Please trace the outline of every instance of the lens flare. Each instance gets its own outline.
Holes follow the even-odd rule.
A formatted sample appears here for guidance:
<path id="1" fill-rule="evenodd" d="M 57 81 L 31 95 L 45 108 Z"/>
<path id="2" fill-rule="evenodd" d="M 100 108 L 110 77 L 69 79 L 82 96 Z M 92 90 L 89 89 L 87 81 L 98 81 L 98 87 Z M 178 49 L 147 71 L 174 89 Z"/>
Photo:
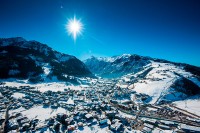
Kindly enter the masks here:
<path id="1" fill-rule="evenodd" d="M 66 25 L 66 28 L 69 35 L 73 35 L 71 36 L 73 37 L 74 41 L 76 40 L 77 36 L 81 34 L 83 29 L 83 25 L 80 20 L 81 19 L 77 20 L 79 19 L 76 19 L 75 15 L 73 19 L 69 19 Z"/>

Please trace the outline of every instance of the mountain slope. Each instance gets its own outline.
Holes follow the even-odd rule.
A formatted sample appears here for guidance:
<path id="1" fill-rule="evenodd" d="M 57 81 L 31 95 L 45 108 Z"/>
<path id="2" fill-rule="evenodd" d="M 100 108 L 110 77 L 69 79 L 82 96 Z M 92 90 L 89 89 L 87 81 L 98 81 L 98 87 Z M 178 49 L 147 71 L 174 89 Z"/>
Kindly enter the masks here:
<path id="1" fill-rule="evenodd" d="M 97 58 L 93 57 L 84 61 L 90 70 L 99 76 L 104 77 L 110 77 L 119 79 L 116 83 L 116 85 L 122 88 L 127 88 L 135 90 L 138 93 L 148 94 L 151 98 L 150 103 L 156 103 L 171 102 L 185 99 L 195 95 L 200 95 L 200 84 L 199 67 L 194 66 L 186 64 L 178 63 L 171 62 L 166 60 L 150 58 L 151 57 L 145 57 L 137 55 L 130 55 L 124 54 L 124 55 L 105 58 Z"/>
<path id="2" fill-rule="evenodd" d="M 17 38 L 1 38 L 0 41 L 0 74 L 1 72 L 0 78 L 2 79 L 11 78 L 24 79 L 28 79 L 33 82 L 52 80 L 59 80 L 73 82 L 77 83 L 76 82 L 73 77 L 84 77 L 88 76 L 91 77 L 92 73 L 88 70 L 84 63 L 83 63 L 75 57 L 70 55 L 60 53 L 56 51 L 44 44 L 42 44 L 36 41 L 27 41 L 24 39 L 20 37 L 15 37 Z"/>
<path id="3" fill-rule="evenodd" d="M 162 59 L 153 58 L 149 57 L 142 56 L 138 55 L 124 54 L 123 55 L 108 57 L 98 57 L 98 58 L 93 56 L 83 61 L 92 73 L 104 78 L 115 78 L 120 77 L 129 73 L 135 73 L 141 71 L 146 65 L 151 64 L 151 61 L 162 63 L 168 63 L 173 64 L 182 68 L 186 71 L 198 76 L 199 78 L 200 76 L 200 67 L 194 66 L 188 64 L 180 63 L 173 62 Z"/>
<path id="4" fill-rule="evenodd" d="M 96 74 L 101 77 L 108 78 L 116 78 L 122 76 L 131 72 L 137 72 L 143 70 L 143 66 L 144 66 L 150 63 L 150 62 L 146 57 L 142 57 L 137 55 L 124 54 L 120 56 L 115 56 L 107 58 L 99 58 L 91 57 L 91 58 L 84 61 L 84 62 L 86 65 L 90 70 L 92 72 Z"/>
<path id="5" fill-rule="evenodd" d="M 151 103 L 163 103 L 164 101 L 171 102 L 188 98 L 191 96 L 198 95 L 200 94 L 200 81 L 198 76 L 194 75 L 191 73 L 186 71 L 182 68 L 173 64 L 156 62 L 152 61 L 152 63 L 146 66 L 144 70 L 137 73 L 132 73 L 122 76 L 117 84 L 117 85 L 120 86 L 135 90 L 138 93 L 143 93 L 148 95 L 152 97 Z"/>

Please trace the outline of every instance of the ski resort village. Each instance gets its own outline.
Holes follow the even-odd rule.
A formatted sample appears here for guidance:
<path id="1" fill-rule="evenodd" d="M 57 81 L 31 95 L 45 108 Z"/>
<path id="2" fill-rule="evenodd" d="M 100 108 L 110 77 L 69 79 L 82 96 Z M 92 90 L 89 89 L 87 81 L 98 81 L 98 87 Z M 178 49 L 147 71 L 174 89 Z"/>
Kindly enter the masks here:
<path id="1" fill-rule="evenodd" d="M 200 11 L 200 0 L 0 0 L 0 133 L 200 133 Z"/>
<path id="2" fill-rule="evenodd" d="M 188 101 L 177 102 L 178 106 L 175 106 L 176 102 L 172 104 L 161 102 L 163 103 L 155 104 L 146 103 L 152 98 L 148 95 L 143 93 L 137 93 L 133 90 L 116 84 L 116 80 L 111 80 L 95 79 L 90 85 L 80 86 L 67 86 L 63 84 L 57 84 L 57 86 L 53 86 L 53 84 L 42 84 L 37 87 L 33 87 L 33 85 L 27 85 L 25 86 L 21 83 L 15 83 L 16 86 L 12 86 L 11 82 L 2 82 L 0 89 L 0 110 L 0 116 L 1 131 L 12 133 L 17 132 L 82 132 L 93 133 L 97 132 L 108 133 L 117 133 L 124 132 L 129 133 L 138 132 L 151 133 L 149 132 L 162 133 L 168 133 L 176 132 L 180 133 L 189 132 L 200 132 L 200 112 L 198 107 L 196 109 L 197 113 L 189 106 L 200 106 L 198 105 L 199 99 L 195 104 L 195 100 L 191 103 Z M 58 89 L 53 90 L 54 87 Z"/>
<path id="3" fill-rule="evenodd" d="M 187 64 L 171 62 L 166 60 L 136 55 L 126 54 L 110 57 L 92 57 L 85 60 L 81 61 L 74 56 L 60 53 L 45 45 L 35 41 L 26 41 L 24 38 L 14 38 L 0 39 L 0 132 L 5 133 L 79 133 L 200 133 L 200 72 L 198 67 Z"/>

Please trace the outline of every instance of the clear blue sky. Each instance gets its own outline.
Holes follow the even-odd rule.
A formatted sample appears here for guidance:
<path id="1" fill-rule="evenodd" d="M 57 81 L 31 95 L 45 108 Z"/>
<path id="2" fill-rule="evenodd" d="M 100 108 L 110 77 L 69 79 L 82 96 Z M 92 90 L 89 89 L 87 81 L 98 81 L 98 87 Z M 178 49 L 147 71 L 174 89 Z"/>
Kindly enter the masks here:
<path id="1" fill-rule="evenodd" d="M 12 37 L 21 36 L 28 40 L 36 40 L 46 44 L 58 51 L 69 54 L 74 55 L 80 59 L 84 59 L 91 55 L 98 56 L 111 56 L 125 53 L 136 54 L 158 58 L 166 59 L 171 61 L 182 62 L 200 66 L 200 0 L 0 0 L 0 37 Z M 73 40 L 68 34 L 64 28 L 68 18 L 73 18 L 74 14 L 75 14 L 77 18 L 81 18 L 84 28 L 83 34 L 77 38 L 76 43 Z"/>

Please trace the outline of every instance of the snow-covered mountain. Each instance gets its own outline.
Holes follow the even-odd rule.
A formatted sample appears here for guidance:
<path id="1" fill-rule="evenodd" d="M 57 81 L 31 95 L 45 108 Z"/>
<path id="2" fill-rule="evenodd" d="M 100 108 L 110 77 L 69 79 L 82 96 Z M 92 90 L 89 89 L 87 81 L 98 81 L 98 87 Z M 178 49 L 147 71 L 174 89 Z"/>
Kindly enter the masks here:
<path id="1" fill-rule="evenodd" d="M 97 57 L 92 57 L 84 61 L 84 62 L 86 65 L 90 70 L 92 72 L 96 74 L 101 77 L 108 78 L 113 78 L 120 77 L 126 74 L 133 72 L 138 72 L 142 70 L 143 70 L 143 66 L 145 66 L 150 63 L 149 59 L 145 57 L 140 56 L 136 55 L 124 54 L 120 56 L 107 57 L 103 57 L 95 58 Z"/>
<path id="2" fill-rule="evenodd" d="M 170 102 L 175 101 L 182 100 L 192 96 L 200 94 L 200 68 L 195 66 L 180 63 L 176 63 L 164 60 L 151 58 L 149 57 L 145 57 L 137 55 L 124 54 L 120 56 L 116 56 L 105 58 L 107 57 L 101 58 L 92 57 L 84 61 L 85 63 L 92 72 L 101 77 L 106 77 L 106 78 L 110 77 L 118 79 L 116 85 L 122 88 L 127 88 L 135 90 L 137 93 L 141 93 L 149 95 L 151 99 L 147 99 L 152 103 L 160 103 L 168 101 Z"/>
<path id="3" fill-rule="evenodd" d="M 65 54 L 63 54 L 54 50 L 46 45 L 36 41 L 27 41 L 24 39 L 20 37 L 17 37 L 13 38 L 1 38 L 0 41 L 0 77 L 2 79 L 12 78 L 23 79 L 27 79 L 32 82 L 45 81 L 50 80 L 58 80 L 72 82 L 76 83 L 76 81 L 73 77 L 84 77 L 88 76 L 89 77 L 93 76 L 92 74 L 85 65 L 85 64 L 80 61 L 80 60 L 73 56 Z"/>

